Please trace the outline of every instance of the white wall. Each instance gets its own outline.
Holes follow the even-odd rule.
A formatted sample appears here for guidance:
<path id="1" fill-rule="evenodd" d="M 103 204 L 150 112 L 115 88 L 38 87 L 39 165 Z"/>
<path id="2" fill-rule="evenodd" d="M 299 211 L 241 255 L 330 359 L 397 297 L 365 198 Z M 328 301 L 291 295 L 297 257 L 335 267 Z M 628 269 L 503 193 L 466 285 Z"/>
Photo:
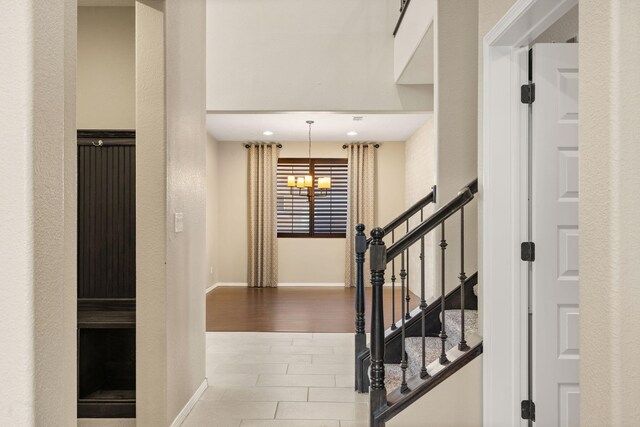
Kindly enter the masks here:
<path id="1" fill-rule="evenodd" d="M 3 219 L 0 229 L 0 269 L 4 283 L 0 290 L 0 352 L 0 418 L 5 425 L 25 426 L 34 425 L 73 425 L 75 421 L 75 320 L 75 240 L 67 231 L 75 221 L 75 183 L 69 181 L 69 199 L 65 200 L 65 180 L 74 176 L 75 166 L 68 158 L 75 159 L 75 44 L 76 18 L 75 3 L 60 0 L 45 2 L 19 0 L 3 4 L 3 13 L 0 17 L 0 54 L 3 59 L 0 75 L 0 170 L 2 189 L 0 193 L 0 209 Z"/>
<path id="2" fill-rule="evenodd" d="M 77 77 L 77 125 L 79 129 L 135 129 L 135 11 L 133 7 L 78 7 L 78 54 Z"/>
<path id="3" fill-rule="evenodd" d="M 407 180 L 416 179 L 424 182 L 433 176 L 437 187 L 437 202 L 431 209 L 440 208 L 454 197 L 461 188 L 477 176 L 477 109 L 478 71 L 476 59 L 478 54 L 478 2 L 466 0 L 438 1 L 434 30 L 436 88 L 432 123 L 427 123 L 407 144 Z M 477 358 L 434 390 L 424 396 L 388 423 L 396 426 L 417 425 L 424 420 L 424 413 L 443 426 L 482 426 L 482 358 Z M 448 244 L 446 256 L 446 292 L 459 285 L 460 261 L 460 223 L 458 214 L 446 221 L 446 237 Z M 465 209 L 465 271 L 468 277 L 477 270 L 477 201 L 472 201 Z M 434 260 L 429 251 L 435 252 L 435 267 L 426 273 L 433 282 L 427 282 L 427 299 L 430 291 L 440 296 L 441 257 L 439 245 L 442 232 L 438 228 L 427 242 L 427 266 Z M 407 205 L 420 197 L 416 194 L 409 194 L 407 189 Z M 409 158 L 409 151 L 415 152 L 416 158 Z M 464 410 L 460 410 L 460 401 L 464 401 Z M 412 267 L 415 280 L 420 278 Z M 414 292 L 418 285 L 413 283 Z"/>
<path id="4" fill-rule="evenodd" d="M 394 39 L 394 75 L 395 81 L 399 82 L 408 66 L 433 23 L 435 15 L 437 2 L 436 0 L 419 0 L 411 3 L 410 8 L 406 12 L 401 25 Z M 418 81 L 433 83 L 433 69 L 426 68 L 421 71 L 423 78 Z M 431 56 L 431 62 L 420 64 L 423 66 L 429 66 L 433 67 L 433 41 L 431 37 L 430 46 L 426 48 L 427 54 Z M 403 77 L 402 81 L 407 81 Z"/>
<path id="5" fill-rule="evenodd" d="M 435 26 L 436 78 L 437 82 L 435 108 L 436 112 L 437 164 L 437 178 L 438 192 L 436 208 L 440 207 L 455 197 L 460 189 L 478 176 L 477 143 L 477 115 L 478 72 L 476 59 L 478 55 L 478 0 L 450 0 L 438 2 Z M 458 276 L 460 272 L 460 227 L 459 214 L 455 214 L 445 225 L 448 245 L 446 252 L 446 288 L 451 289 L 459 284 Z M 472 201 L 465 209 L 465 271 L 468 277 L 477 270 L 477 201 Z M 439 260 L 436 267 L 440 271 Z M 438 239 L 442 236 L 438 230 Z"/>
<path id="6" fill-rule="evenodd" d="M 434 116 L 417 131 L 405 142 L 405 210 L 428 194 L 436 181 L 436 143 L 434 126 L 435 122 Z M 436 278 L 436 246 L 435 233 L 431 232 L 425 238 L 425 299 L 438 294 Z M 410 253 L 410 289 L 415 295 L 420 295 L 421 279 L 420 275 L 419 244 L 413 246 Z M 432 203 L 424 209 L 424 220 L 434 211 Z M 410 223 L 411 229 L 420 223 L 420 217 L 417 213 Z M 400 236 L 405 233 L 399 233 Z"/>
<path id="7" fill-rule="evenodd" d="M 217 281 L 223 283 L 246 283 L 247 259 L 247 151 L 242 142 L 218 142 L 217 173 L 215 177 L 218 184 L 218 240 L 225 246 L 218 249 L 218 258 L 212 260 Z M 344 274 L 345 239 L 341 238 L 333 239 L 279 238 L 278 242 L 279 248 L 279 282 L 284 283 L 323 283 L 344 284 Z M 376 223 L 384 224 L 394 218 L 403 210 L 404 200 L 404 144 L 398 142 L 382 143 L 378 151 L 378 158 L 376 192 L 378 203 L 376 210 Z M 346 158 L 346 151 L 342 149 L 343 142 L 314 142 L 312 157 Z M 307 144 L 303 142 L 284 142 L 279 157 L 307 157 Z M 209 160 L 213 158 L 209 152 Z"/>
<path id="8" fill-rule="evenodd" d="M 429 85 L 402 86 L 394 84 L 393 55 L 393 29 L 396 21 L 398 4 L 397 0 L 269 0 L 207 0 L 207 110 L 284 110 L 288 111 L 383 110 L 416 110 L 431 111 L 433 107 L 433 87 Z"/>
<path id="9" fill-rule="evenodd" d="M 631 367 L 640 348 L 640 332 L 633 325 L 640 323 L 640 312 L 637 308 L 640 292 L 635 279 L 640 250 L 637 237 L 640 233 L 640 174 L 637 167 L 640 162 L 640 134 L 638 130 L 638 116 L 640 112 L 640 45 L 638 41 L 638 24 L 640 20 L 640 2 L 632 1 L 604 2 L 593 0 L 581 0 L 580 5 L 580 242 L 580 397 L 581 425 L 589 427 L 605 425 L 616 426 L 640 424 L 640 407 L 636 399 L 640 394 L 640 374 Z"/>
<path id="10" fill-rule="evenodd" d="M 532 45 L 538 43 L 564 43 L 573 38 L 578 37 L 579 29 L 579 4 L 571 9 L 563 16 L 546 30 L 531 43 Z"/>
<path id="11" fill-rule="evenodd" d="M 165 426 L 170 424 L 205 379 L 204 291 L 206 246 L 205 241 L 205 173 L 205 81 L 204 45 L 205 37 L 204 0 L 182 1 L 171 0 L 164 2 L 147 0 L 136 2 L 136 34 L 137 202 L 137 426 Z M 184 232 L 174 233 L 174 215 L 177 211 L 184 214 Z"/>
<path id="12" fill-rule="evenodd" d="M 205 69 L 205 0 L 174 0 L 166 2 L 166 113 L 167 135 L 167 313 L 167 420 L 172 422 L 205 379 L 205 307 L 204 290 L 206 283 L 206 171 L 205 151 L 207 141 L 206 134 Z M 174 233 L 174 213 L 184 213 L 184 233 Z"/>

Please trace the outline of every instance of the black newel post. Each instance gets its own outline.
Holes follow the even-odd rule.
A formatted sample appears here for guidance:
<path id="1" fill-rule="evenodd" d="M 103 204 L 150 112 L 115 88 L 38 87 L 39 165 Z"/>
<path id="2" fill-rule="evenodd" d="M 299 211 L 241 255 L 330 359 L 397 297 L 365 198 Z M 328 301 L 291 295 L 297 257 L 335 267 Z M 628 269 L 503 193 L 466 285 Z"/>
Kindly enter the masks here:
<path id="1" fill-rule="evenodd" d="M 372 240 L 370 246 L 370 259 L 372 294 L 371 323 L 371 365 L 370 398 L 371 426 L 375 426 L 375 415 L 380 408 L 387 405 L 387 393 L 384 382 L 385 378 L 384 356 L 385 350 L 384 336 L 385 330 L 384 324 L 383 301 L 383 290 L 385 270 L 387 264 L 385 243 L 383 242 L 384 232 L 383 228 L 376 228 L 371 231 Z"/>
<path id="2" fill-rule="evenodd" d="M 363 375 L 366 374 L 361 368 L 358 355 L 366 348 L 365 319 L 365 300 L 364 277 L 364 259 L 367 246 L 366 237 L 364 233 L 365 227 L 362 223 L 355 226 L 356 232 L 355 238 L 356 280 L 355 323 L 355 370 L 356 374 L 355 383 L 355 390 L 359 392 L 365 392 Z"/>

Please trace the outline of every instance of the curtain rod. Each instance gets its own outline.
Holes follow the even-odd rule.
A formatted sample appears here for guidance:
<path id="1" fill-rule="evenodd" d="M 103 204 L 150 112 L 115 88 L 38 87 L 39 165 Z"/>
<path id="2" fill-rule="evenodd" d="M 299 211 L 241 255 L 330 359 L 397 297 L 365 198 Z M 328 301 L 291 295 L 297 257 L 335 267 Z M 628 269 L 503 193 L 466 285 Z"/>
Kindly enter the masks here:
<path id="1" fill-rule="evenodd" d="M 347 144 L 345 144 L 341 147 L 344 149 L 348 148 L 350 146 Z M 378 143 L 374 144 L 373 143 L 374 148 L 379 148 L 380 146 L 380 144 L 376 144 Z M 358 144 L 361 145 L 368 145 L 366 144 Z"/>
<path id="2" fill-rule="evenodd" d="M 245 144 L 244 147 L 248 149 L 249 148 L 253 145 L 273 145 L 270 143 L 260 143 L 256 144 Z M 278 146 L 277 147 L 277 148 L 281 148 L 283 147 L 282 144 L 278 143 L 274 145 Z"/>

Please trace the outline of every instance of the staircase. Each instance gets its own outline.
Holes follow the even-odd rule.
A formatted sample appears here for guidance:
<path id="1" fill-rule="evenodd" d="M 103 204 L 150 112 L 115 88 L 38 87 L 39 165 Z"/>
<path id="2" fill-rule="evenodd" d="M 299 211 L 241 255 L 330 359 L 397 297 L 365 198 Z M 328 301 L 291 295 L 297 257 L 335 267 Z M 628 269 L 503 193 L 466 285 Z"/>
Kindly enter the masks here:
<path id="1" fill-rule="evenodd" d="M 482 340 L 477 331 L 478 317 L 476 292 L 477 272 L 467 277 L 464 268 L 464 208 L 477 194 L 477 179 L 461 189 L 457 196 L 424 220 L 424 208 L 435 200 L 434 192 L 430 193 L 386 226 L 372 229 L 370 240 L 365 237 L 363 224 L 356 226 L 356 267 L 357 276 L 355 354 L 356 375 L 355 386 L 357 392 L 370 392 L 370 426 L 380 427 L 396 415 L 482 353 Z M 440 296 L 428 304 L 425 298 L 425 235 L 440 228 L 441 275 L 439 279 Z M 460 252 L 460 272 L 457 278 L 459 285 L 446 295 L 445 272 L 448 243 L 445 232 L 446 221 L 455 215 L 460 215 L 460 239 L 455 246 Z M 385 330 L 382 289 L 387 271 L 391 273 L 390 279 L 394 297 L 396 286 L 400 286 L 402 307 L 398 317 L 395 312 L 395 303 L 390 327 Z M 419 251 L 420 307 L 409 312 L 410 297 L 409 286 L 409 260 L 411 251 Z M 370 349 L 366 345 L 364 306 L 365 280 L 364 261 L 367 250 L 370 257 L 372 302 Z M 420 223 L 410 230 L 410 220 L 420 214 Z M 396 241 L 395 236 L 399 228 L 404 228 L 405 234 Z M 388 249 L 384 240 L 385 236 L 390 240 Z"/>

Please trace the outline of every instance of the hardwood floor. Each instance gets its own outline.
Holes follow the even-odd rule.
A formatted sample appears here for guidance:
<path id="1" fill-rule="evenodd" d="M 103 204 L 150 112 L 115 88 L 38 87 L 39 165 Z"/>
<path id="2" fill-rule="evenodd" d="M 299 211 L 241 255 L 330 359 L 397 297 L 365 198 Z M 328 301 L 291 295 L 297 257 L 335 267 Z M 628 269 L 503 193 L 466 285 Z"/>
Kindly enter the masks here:
<path id="1" fill-rule="evenodd" d="M 206 330 L 211 332 L 216 331 L 243 332 L 354 332 L 354 322 L 355 288 L 325 287 L 291 287 L 269 288 L 219 287 L 209 293 L 206 298 Z M 392 299 L 391 287 L 385 287 L 384 291 L 385 311 L 385 326 L 391 325 Z M 366 309 L 367 331 L 369 331 L 370 321 L 371 292 L 367 287 L 366 294 Z M 399 314 L 401 310 L 401 295 L 399 285 L 396 289 L 396 318 L 400 319 Z M 411 310 L 419 305 L 419 297 L 411 293 Z"/>

